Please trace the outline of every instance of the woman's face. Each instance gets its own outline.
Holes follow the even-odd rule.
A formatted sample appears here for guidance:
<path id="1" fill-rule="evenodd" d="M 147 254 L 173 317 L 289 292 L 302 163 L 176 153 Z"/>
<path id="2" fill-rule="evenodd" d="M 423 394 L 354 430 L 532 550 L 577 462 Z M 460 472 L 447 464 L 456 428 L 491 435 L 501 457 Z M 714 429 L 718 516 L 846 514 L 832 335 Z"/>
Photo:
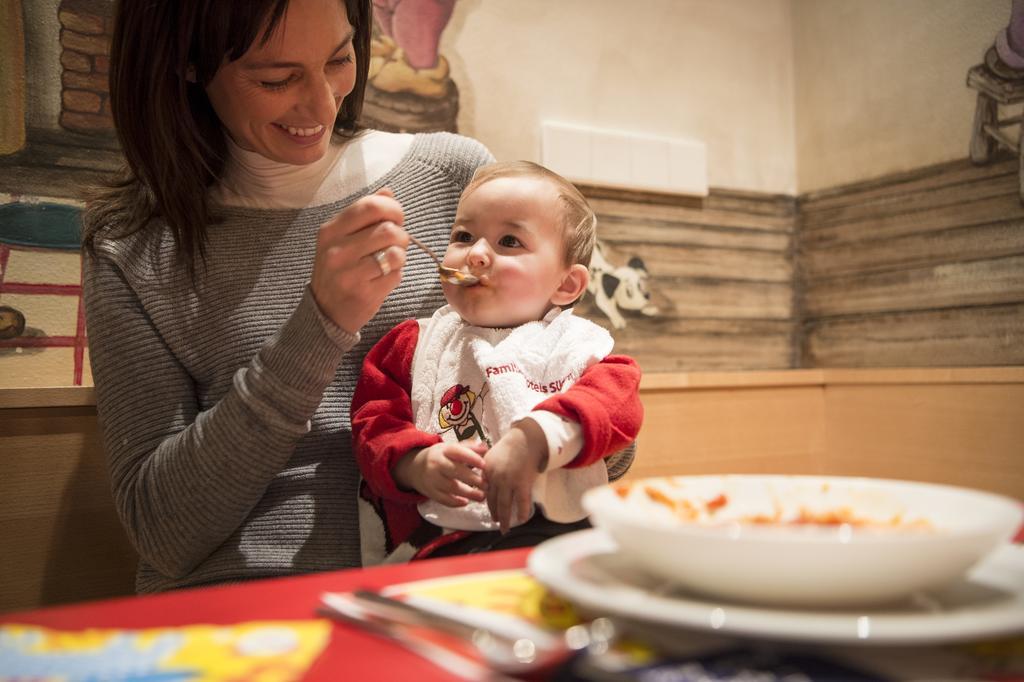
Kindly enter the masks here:
<path id="1" fill-rule="evenodd" d="M 354 35 L 342 0 L 291 0 L 285 15 L 264 45 L 258 38 L 244 55 L 236 61 L 224 63 L 206 89 L 213 107 L 232 140 L 241 147 L 275 161 L 296 165 L 308 164 L 321 158 L 328 148 L 335 119 L 343 100 L 352 90 L 356 79 L 355 54 L 352 42 Z"/>

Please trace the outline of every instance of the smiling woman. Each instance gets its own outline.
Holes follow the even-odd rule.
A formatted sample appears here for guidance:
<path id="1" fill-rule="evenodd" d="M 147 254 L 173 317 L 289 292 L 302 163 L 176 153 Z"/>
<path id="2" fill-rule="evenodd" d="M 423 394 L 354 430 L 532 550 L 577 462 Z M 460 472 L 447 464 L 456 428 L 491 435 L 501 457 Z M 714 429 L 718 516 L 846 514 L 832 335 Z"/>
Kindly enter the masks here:
<path id="1" fill-rule="evenodd" d="M 301 0 L 291 12 L 289 0 L 261 0 L 237 6 L 199 0 L 176 6 L 171 3 L 121 2 L 111 47 L 110 98 L 115 127 L 131 171 L 110 193 L 102 194 L 85 226 L 84 241 L 88 246 L 97 226 L 106 223 L 111 214 L 127 209 L 133 213 L 132 228 L 148 215 L 163 213 L 190 270 L 203 252 L 205 227 L 214 217 L 205 193 L 219 179 L 231 157 L 227 144 L 232 143 L 274 161 L 302 165 L 324 157 L 332 136 L 323 133 L 328 129 L 342 137 L 357 134 L 369 58 L 370 6 L 361 0 Z M 321 132 L 315 144 L 308 144 L 310 128 Z"/>
<path id="2" fill-rule="evenodd" d="M 369 58 L 370 0 L 255 0 L 238 4 L 207 0 L 124 0 L 117 4 L 110 67 L 110 103 L 127 166 L 116 182 L 96 193 L 83 216 L 86 255 L 83 287 L 97 405 L 118 514 L 141 559 L 136 584 L 140 591 L 360 565 L 356 469 L 351 453 L 348 406 L 365 350 L 398 321 L 433 310 L 441 300 L 440 283 L 432 267 L 404 269 L 410 232 L 437 249 L 446 239 L 458 196 L 476 168 L 492 158 L 481 144 L 449 133 L 417 136 L 364 130 L 359 123 Z"/>
<path id="3" fill-rule="evenodd" d="M 336 0 L 314 0 L 310 12 L 291 13 L 281 25 L 237 60 L 224 65 L 205 87 L 211 103 L 234 142 L 242 148 L 278 162 L 302 165 L 318 159 L 325 154 L 330 142 L 330 134 L 342 101 L 353 90 L 357 76 L 353 43 L 354 32 L 346 16 L 344 6 Z"/>

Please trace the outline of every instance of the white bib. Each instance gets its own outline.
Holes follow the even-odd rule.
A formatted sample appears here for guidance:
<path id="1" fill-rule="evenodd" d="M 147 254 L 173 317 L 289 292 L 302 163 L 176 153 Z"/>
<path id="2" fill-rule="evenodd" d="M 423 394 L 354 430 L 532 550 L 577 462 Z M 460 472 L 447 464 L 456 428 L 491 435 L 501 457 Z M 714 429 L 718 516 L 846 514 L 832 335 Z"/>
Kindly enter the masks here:
<path id="1" fill-rule="evenodd" d="M 553 309 L 542 320 L 507 329 L 482 328 L 466 324 L 450 306 L 442 307 L 428 320 L 420 320 L 419 338 L 412 365 L 412 411 L 418 429 L 439 435 L 446 441 L 470 444 L 482 441 L 493 446 L 514 422 L 528 415 L 537 404 L 577 382 L 583 371 L 612 352 L 613 340 L 606 330 L 565 310 Z M 607 483 L 607 470 L 603 460 L 585 467 L 548 470 L 539 476 L 533 488 L 533 500 L 542 506 L 546 517 L 557 522 L 577 521 L 586 515 L 579 502 L 584 490 Z M 466 530 L 495 530 L 498 525 L 491 519 L 485 503 L 473 502 L 462 508 L 453 508 L 428 500 L 419 506 L 422 517 L 444 528 Z"/>

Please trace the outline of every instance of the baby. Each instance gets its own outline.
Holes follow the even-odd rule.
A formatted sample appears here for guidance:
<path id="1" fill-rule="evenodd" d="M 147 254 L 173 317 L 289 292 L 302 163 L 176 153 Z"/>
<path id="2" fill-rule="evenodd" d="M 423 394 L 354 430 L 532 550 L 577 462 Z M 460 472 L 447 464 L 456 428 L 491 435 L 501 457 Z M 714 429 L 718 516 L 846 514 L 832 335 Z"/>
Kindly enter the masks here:
<path id="1" fill-rule="evenodd" d="M 532 545 L 544 539 L 589 525 L 580 501 L 583 491 L 609 481 L 605 459 L 633 442 L 642 423 L 638 365 L 626 356 L 610 355 L 614 341 L 604 329 L 573 314 L 570 307 L 587 290 L 588 265 L 596 238 L 596 217 L 581 193 L 562 177 L 538 165 L 524 161 L 492 164 L 479 169 L 461 196 L 444 264 L 475 276 L 480 281 L 471 287 L 442 283 L 447 304 L 428 319 L 405 321 L 381 339 L 367 355 L 351 407 L 356 456 L 364 479 L 359 500 L 364 564 Z"/>

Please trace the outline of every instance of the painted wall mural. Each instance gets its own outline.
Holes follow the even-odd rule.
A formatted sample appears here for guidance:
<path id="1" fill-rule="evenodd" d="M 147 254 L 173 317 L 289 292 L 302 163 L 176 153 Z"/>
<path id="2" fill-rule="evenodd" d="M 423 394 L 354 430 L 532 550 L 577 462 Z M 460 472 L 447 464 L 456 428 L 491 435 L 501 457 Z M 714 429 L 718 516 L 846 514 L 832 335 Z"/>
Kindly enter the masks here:
<path id="1" fill-rule="evenodd" d="M 1024 0 L 1014 0 L 1010 25 L 990 44 L 978 45 L 978 65 L 967 85 L 979 91 L 979 125 L 961 160 L 860 183 L 793 196 L 715 188 L 704 200 L 591 187 L 582 188 L 597 212 L 600 247 L 592 262 L 590 288 L 577 311 L 613 332 L 618 350 L 635 356 L 646 371 L 773 369 L 825 366 L 962 366 L 1024 363 L 1024 245 L 1018 153 L 1010 156 L 996 135 L 984 134 L 985 126 L 1016 138 L 999 125 L 1009 112 L 1007 92 L 1024 99 Z M 0 237 L 0 387 L 91 385 L 87 341 L 82 311 L 78 227 L 82 190 L 101 182 L 121 165 L 121 157 L 112 126 L 106 85 L 113 0 L 5 0 L 0 3 Z M 396 132 L 458 131 L 461 85 L 451 78 L 457 55 L 443 53 L 457 0 L 374 0 L 376 17 L 364 118 L 367 126 Z M 486 92 L 477 97 L 509 98 L 510 93 Z M 963 72 L 950 75 L 949 82 L 963 83 Z"/>
<path id="2" fill-rule="evenodd" d="M 82 190 L 99 182 L 122 163 L 110 114 L 107 80 L 113 0 L 5 0 L 0 5 L 0 92 L 8 93 L 0 109 L 0 387 L 91 385 L 91 377 L 81 299 L 81 261 L 78 237 Z M 366 124 L 380 129 L 405 132 L 456 131 L 459 102 L 458 88 L 451 78 L 448 60 L 438 50 L 456 0 L 376 0 L 371 72 L 365 104 Z M 47 56 L 47 46 L 57 42 L 58 54 Z"/>
<path id="3" fill-rule="evenodd" d="M 1011 129 L 1019 125 L 1020 117 L 1000 116 L 1000 106 L 1005 110 L 1024 101 L 1024 0 L 1013 0 L 1008 26 L 998 33 L 993 45 L 986 51 L 983 62 L 970 69 L 967 75 L 967 85 L 978 92 L 969 151 L 972 162 L 981 165 L 989 163 L 1001 147 L 1016 153 L 1024 170 L 1024 145 L 1020 144 L 1020 136 L 1014 137 Z M 1019 177 L 1021 199 L 1024 203 L 1024 172 Z"/>
<path id="4" fill-rule="evenodd" d="M 457 131 L 459 100 L 458 88 L 450 76 L 449 62 L 439 51 L 441 36 L 451 16 L 456 0 L 374 0 L 375 25 L 371 48 L 371 60 L 364 112 L 364 121 L 369 127 L 397 132 Z"/>
<path id="5" fill-rule="evenodd" d="M 638 314 L 650 317 L 658 315 L 658 306 L 652 302 L 648 282 L 650 276 L 642 259 L 634 255 L 630 257 L 624 265 L 613 265 L 606 256 L 607 247 L 598 241 L 592 257 L 590 267 L 590 280 L 588 284 L 588 302 L 607 318 L 613 329 L 624 329 L 627 325 L 627 320 L 624 314 Z"/>
<path id="6" fill-rule="evenodd" d="M 117 156 L 109 109 L 106 81 L 111 5 L 110 0 L 54 0 L 42 3 L 8 0 L 0 10 L 0 86 L 9 96 L 0 115 L 0 386 L 90 385 L 91 381 L 81 297 L 81 258 L 79 252 L 79 190 L 115 168 Z M 31 61 L 48 37 L 59 46 L 56 56 L 41 73 L 32 69 L 39 65 Z"/>
<path id="7" fill-rule="evenodd" d="M 81 258 L 79 252 L 78 207 L 51 203 L 19 200 L 0 205 L 0 370 L 11 379 L 17 377 L 21 385 L 46 385 L 43 380 L 60 382 L 65 385 L 82 385 L 87 376 L 86 335 L 81 293 Z"/>
<path id="8" fill-rule="evenodd" d="M 81 192 L 115 170 L 121 161 L 112 125 L 107 80 L 112 0 L 6 0 L 0 7 L 0 90 L 10 94 L 0 112 L 0 386 L 91 385 L 91 377 L 81 297 L 81 262 L 78 239 Z M 457 0 L 374 0 L 375 22 L 364 119 L 367 126 L 399 132 L 457 131 L 459 89 L 451 77 L 449 61 L 440 51 L 441 39 Z M 640 258 L 616 254 L 614 264 L 600 253 L 595 265 L 591 296 L 597 304 L 581 308 L 582 313 L 607 320 L 614 330 L 623 329 L 633 314 L 653 315 L 658 308 L 648 302 L 647 271 Z M 31 63 L 54 38 L 59 46 L 58 58 Z M 31 66 L 36 77 L 27 77 Z"/>

